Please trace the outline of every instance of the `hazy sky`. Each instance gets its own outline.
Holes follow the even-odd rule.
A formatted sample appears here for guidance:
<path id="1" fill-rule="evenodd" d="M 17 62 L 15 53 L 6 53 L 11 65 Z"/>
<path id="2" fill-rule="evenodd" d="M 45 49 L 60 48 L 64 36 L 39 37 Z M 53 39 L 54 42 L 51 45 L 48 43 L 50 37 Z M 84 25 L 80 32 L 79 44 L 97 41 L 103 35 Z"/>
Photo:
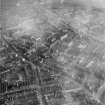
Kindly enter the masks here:
<path id="1" fill-rule="evenodd" d="M 1 0 L 2 9 L 4 10 L 8 10 L 12 8 L 12 7 L 17 5 L 15 4 L 20 0 Z"/>
<path id="2" fill-rule="evenodd" d="M 22 22 L 24 19 L 25 18 L 28 22 L 29 23 L 31 21 L 32 24 L 32 20 L 29 20 L 30 19 L 26 17 L 28 17 L 35 14 L 35 9 L 37 5 L 34 5 L 34 3 L 35 1 L 39 1 L 41 0 L 1 0 L 2 12 L 2 21 L 5 28 L 5 26 L 9 27 L 12 26 L 16 26 L 17 24 Z M 72 2 L 76 1 L 80 2 L 84 1 L 84 3 L 90 5 L 89 3 L 92 1 L 98 1 L 98 2 L 100 1 L 104 1 L 102 0 L 63 0 L 69 2 L 70 2 L 74 1 Z M 54 1 L 61 1 L 59 0 L 51 0 Z M 93 2 L 94 6 L 96 4 Z M 42 0 L 45 1 L 49 1 L 47 0 Z M 40 9 L 39 6 L 38 9 Z M 100 4 L 99 2 L 98 4 Z M 26 24 L 25 22 L 24 24 Z M 91 4 L 92 6 L 92 3 Z"/>
<path id="3" fill-rule="evenodd" d="M 22 15 L 25 16 L 26 16 L 30 9 L 28 6 L 28 1 L 33 1 L 31 0 L 1 0 L 2 14 L 2 22 L 7 25 L 7 26 L 12 24 L 13 22 L 15 26 L 15 23 L 20 19 Z"/>

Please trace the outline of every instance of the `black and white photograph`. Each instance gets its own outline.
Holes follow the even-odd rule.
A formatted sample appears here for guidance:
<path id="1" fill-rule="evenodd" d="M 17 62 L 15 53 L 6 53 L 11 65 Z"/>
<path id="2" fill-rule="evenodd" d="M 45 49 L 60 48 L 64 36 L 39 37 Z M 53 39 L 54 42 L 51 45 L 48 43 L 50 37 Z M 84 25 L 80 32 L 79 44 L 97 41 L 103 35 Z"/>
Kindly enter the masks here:
<path id="1" fill-rule="evenodd" d="M 0 105 L 105 105 L 105 0 L 0 0 Z"/>

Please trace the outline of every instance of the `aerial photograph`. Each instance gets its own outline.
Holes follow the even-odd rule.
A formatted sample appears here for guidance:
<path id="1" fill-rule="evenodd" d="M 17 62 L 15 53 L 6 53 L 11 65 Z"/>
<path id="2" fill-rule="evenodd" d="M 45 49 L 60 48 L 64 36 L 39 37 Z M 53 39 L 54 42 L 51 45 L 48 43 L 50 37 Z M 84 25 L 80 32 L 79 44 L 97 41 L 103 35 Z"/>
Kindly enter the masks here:
<path id="1" fill-rule="evenodd" d="M 0 0 L 0 105 L 105 105 L 105 0 Z"/>

